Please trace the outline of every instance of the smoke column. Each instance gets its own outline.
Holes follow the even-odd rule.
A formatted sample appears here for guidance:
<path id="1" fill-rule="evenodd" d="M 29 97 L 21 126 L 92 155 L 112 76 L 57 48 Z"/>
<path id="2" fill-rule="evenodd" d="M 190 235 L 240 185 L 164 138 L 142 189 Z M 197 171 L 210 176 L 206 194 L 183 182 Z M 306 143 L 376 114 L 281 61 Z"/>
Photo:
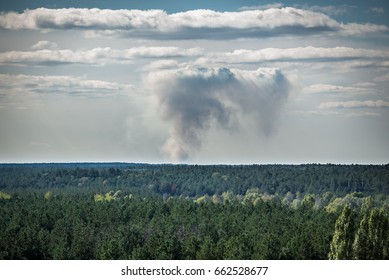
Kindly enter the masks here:
<path id="1" fill-rule="evenodd" d="M 164 120 L 170 123 L 170 136 L 166 141 L 163 147 L 164 152 L 168 154 L 171 160 L 178 162 L 187 161 L 195 152 L 200 149 L 206 133 L 212 127 L 216 126 L 226 129 L 238 129 L 243 116 L 253 118 L 258 130 L 267 135 L 272 132 L 281 108 L 286 101 L 290 91 L 290 83 L 287 77 L 278 69 L 261 68 L 254 71 L 230 69 L 226 68 L 199 68 L 189 67 L 180 69 L 157 71 L 149 74 L 148 81 L 157 97 L 159 109 Z"/>

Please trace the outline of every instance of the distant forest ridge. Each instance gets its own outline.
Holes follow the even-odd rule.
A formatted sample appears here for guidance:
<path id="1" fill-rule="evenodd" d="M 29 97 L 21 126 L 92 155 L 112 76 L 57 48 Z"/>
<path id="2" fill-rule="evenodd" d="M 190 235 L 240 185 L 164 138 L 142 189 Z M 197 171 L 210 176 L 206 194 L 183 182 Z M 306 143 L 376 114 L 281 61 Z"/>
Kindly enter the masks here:
<path id="1" fill-rule="evenodd" d="M 72 162 L 4 162 L 0 163 L 0 166 L 25 166 L 48 167 L 67 167 L 72 168 L 76 167 L 91 168 L 100 168 L 109 167 L 120 168 L 124 167 L 155 166 L 155 167 L 162 166 L 215 166 L 226 167 L 249 166 L 316 166 L 389 166 L 389 162 L 380 164 L 378 163 L 365 164 L 359 163 L 352 163 L 348 164 L 342 163 L 261 163 L 243 164 L 235 163 L 237 164 L 219 163 L 206 164 L 186 163 L 158 163 L 136 162 L 125 162 L 117 161 L 99 162 L 76 161 Z"/>
<path id="2" fill-rule="evenodd" d="M 140 193 L 168 194 L 169 195 L 195 197 L 206 195 L 219 195 L 225 192 L 229 191 L 236 195 L 245 195 L 249 189 L 256 189 L 262 193 L 284 195 L 290 192 L 294 194 L 299 193 L 304 194 L 308 193 L 319 194 L 330 192 L 338 196 L 343 196 L 353 192 L 360 193 L 364 196 L 382 194 L 386 196 L 389 192 L 389 164 L 381 165 L 358 165 L 314 164 L 289 165 L 279 164 L 255 165 L 209 165 L 165 164 L 127 163 L 120 162 L 109 163 L 48 163 L 0 164 L 0 189 L 29 188 L 39 189 L 73 187 L 80 189 L 110 191 L 125 190 Z"/>

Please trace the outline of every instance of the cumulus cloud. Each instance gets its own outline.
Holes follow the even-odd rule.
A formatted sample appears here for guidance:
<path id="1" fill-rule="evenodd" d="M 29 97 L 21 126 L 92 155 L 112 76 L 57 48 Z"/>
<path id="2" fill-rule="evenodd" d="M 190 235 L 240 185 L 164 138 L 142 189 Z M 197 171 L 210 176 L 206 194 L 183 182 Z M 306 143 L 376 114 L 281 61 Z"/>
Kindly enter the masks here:
<path id="1" fill-rule="evenodd" d="M 344 109 L 365 108 L 389 108 L 389 102 L 388 102 L 381 100 L 368 100 L 366 101 L 355 101 L 335 102 L 327 102 L 320 104 L 319 108 L 322 109 Z"/>
<path id="2" fill-rule="evenodd" d="M 166 16 L 166 12 L 159 10 L 150 10 L 146 11 L 134 10 L 119 10 L 99 9 L 95 8 L 91 9 L 85 9 L 69 8 L 57 9 L 37 8 L 39 9 L 26 10 L 22 13 L 10 12 L 2 14 L 0 18 L 0 27 L 8 29 L 82 29 L 122 29 L 145 28 L 150 28 L 155 27 L 158 23 L 157 19 Z"/>
<path id="3" fill-rule="evenodd" d="M 7 29 L 34 29 L 38 30 L 73 29 L 107 31 L 112 35 L 133 36 L 161 39 L 231 39 L 248 37 L 277 36 L 288 34 L 298 35 L 327 32 L 338 32 L 345 35 L 357 35 L 362 33 L 381 32 L 388 32 L 388 27 L 383 25 L 365 24 L 342 24 L 322 13 L 290 7 L 279 7 L 263 10 L 246 10 L 235 12 L 219 12 L 211 10 L 192 10 L 184 12 L 169 14 L 161 10 L 119 10 L 97 9 L 79 9 L 75 8 L 63 9 L 50 9 L 42 8 L 31 10 L 26 10 L 22 13 L 8 12 L 0 15 L 0 28 Z"/>
<path id="4" fill-rule="evenodd" d="M 235 64 L 249 64 L 258 63 L 268 66 L 274 63 L 290 65 L 294 64 L 309 63 L 311 68 L 328 67 L 334 68 L 338 71 L 364 67 L 387 67 L 389 64 L 389 51 L 385 50 L 365 49 L 345 47 L 337 47 L 329 48 L 306 46 L 308 47 L 287 48 L 283 49 L 279 48 L 268 48 L 256 50 L 240 49 L 229 52 L 206 52 L 201 48 L 186 48 L 164 46 L 160 47 L 141 46 L 125 49 L 115 49 L 107 47 L 103 48 L 96 48 L 87 50 L 53 49 L 41 49 L 33 51 L 10 51 L 0 53 L 0 65 L 13 65 L 54 66 L 64 64 L 79 64 L 99 66 L 107 64 L 129 64 L 142 59 L 152 59 L 153 61 L 142 69 L 147 70 L 182 67 L 176 59 L 184 59 L 196 65 L 205 66 L 227 66 Z M 37 44 L 37 48 L 50 44 L 42 41 Z"/>
<path id="5" fill-rule="evenodd" d="M 350 23 L 346 24 L 342 23 L 340 24 L 341 28 L 340 34 L 342 34 L 346 36 L 351 36 L 364 34 L 369 35 L 367 34 L 378 33 L 387 33 L 389 30 L 388 26 L 384 25 L 379 25 L 368 23 L 364 24 L 354 23 Z"/>
<path id="6" fill-rule="evenodd" d="M 389 52 L 385 50 L 359 49 L 347 47 L 339 47 L 329 48 L 306 46 L 308 47 L 287 48 L 283 49 L 277 48 L 269 48 L 257 50 L 238 49 L 232 52 L 218 53 L 214 53 L 205 58 L 201 58 L 198 62 L 223 63 L 221 62 L 234 63 L 257 63 L 271 61 L 296 61 L 321 62 L 353 60 L 368 59 L 366 60 L 372 59 L 381 61 L 389 59 Z"/>
<path id="7" fill-rule="evenodd" d="M 12 51 L 0 53 L 0 64 L 16 64 L 27 65 L 25 64 L 42 65 L 71 64 L 94 64 L 117 63 L 131 63 L 134 59 L 143 58 L 167 58 L 182 57 L 186 56 L 191 57 L 200 55 L 202 53 L 202 49 L 198 48 L 182 49 L 177 47 L 148 47 L 144 46 L 120 50 L 107 47 L 105 48 L 96 48 L 89 50 L 80 51 L 66 50 L 58 50 L 46 49 L 35 51 Z M 43 46 L 47 44 L 44 42 L 36 45 Z"/>
<path id="8" fill-rule="evenodd" d="M 91 80 L 70 76 L 45 76 L 23 75 L 0 74 L 0 93 L 4 95 L 21 92 L 22 93 L 30 92 L 35 93 L 50 93 L 54 94 L 58 93 L 83 94 L 119 93 L 126 89 L 133 88 L 129 85 L 121 84 L 98 80 Z"/>
<path id="9" fill-rule="evenodd" d="M 330 16 L 341 16 L 351 11 L 351 10 L 356 8 L 356 6 L 346 5 L 328 5 L 324 6 L 314 5 L 302 4 L 304 5 L 298 4 L 294 4 L 293 7 L 295 8 L 313 11 L 316 12 L 326 14 Z M 270 4 L 251 6 L 245 6 L 238 9 L 242 11 L 247 10 L 264 10 L 274 8 L 281 8 L 285 7 L 285 5 L 281 3 L 274 3 Z"/>
<path id="10" fill-rule="evenodd" d="M 158 71 L 150 73 L 147 81 L 157 97 L 160 111 L 164 120 L 170 124 L 170 136 L 166 141 L 163 148 L 173 161 L 185 161 L 200 149 L 206 133 L 209 129 L 217 127 L 223 129 L 239 128 L 243 119 L 249 117 L 261 132 L 267 134 L 272 132 L 280 110 L 287 98 L 291 89 L 291 84 L 287 77 L 279 70 L 262 68 L 252 71 L 223 68 L 200 68 L 188 67 L 179 69 Z"/>

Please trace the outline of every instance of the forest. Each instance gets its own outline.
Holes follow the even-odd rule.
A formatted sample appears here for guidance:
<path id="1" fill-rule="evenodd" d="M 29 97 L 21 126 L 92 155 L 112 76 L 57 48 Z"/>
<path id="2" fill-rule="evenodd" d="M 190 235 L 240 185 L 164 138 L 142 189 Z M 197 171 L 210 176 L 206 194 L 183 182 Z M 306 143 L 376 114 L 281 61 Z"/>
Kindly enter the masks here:
<path id="1" fill-rule="evenodd" d="M 0 259 L 172 259 L 298 259 L 389 259 L 389 165 L 344 165 L 322 164 L 286 165 L 186 165 L 119 163 L 53 163 L 49 164 L 0 164 Z"/>

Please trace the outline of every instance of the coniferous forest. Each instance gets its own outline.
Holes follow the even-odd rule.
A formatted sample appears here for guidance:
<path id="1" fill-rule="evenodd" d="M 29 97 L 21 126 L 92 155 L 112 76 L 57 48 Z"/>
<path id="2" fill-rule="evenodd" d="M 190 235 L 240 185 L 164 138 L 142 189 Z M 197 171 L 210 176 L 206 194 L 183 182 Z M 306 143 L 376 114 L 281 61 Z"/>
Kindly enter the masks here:
<path id="1" fill-rule="evenodd" d="M 0 164 L 0 259 L 222 259 L 389 259 L 389 165 L 335 165 L 331 164 L 283 165 L 160 165 L 117 163 L 60 163 L 54 164 Z"/>

